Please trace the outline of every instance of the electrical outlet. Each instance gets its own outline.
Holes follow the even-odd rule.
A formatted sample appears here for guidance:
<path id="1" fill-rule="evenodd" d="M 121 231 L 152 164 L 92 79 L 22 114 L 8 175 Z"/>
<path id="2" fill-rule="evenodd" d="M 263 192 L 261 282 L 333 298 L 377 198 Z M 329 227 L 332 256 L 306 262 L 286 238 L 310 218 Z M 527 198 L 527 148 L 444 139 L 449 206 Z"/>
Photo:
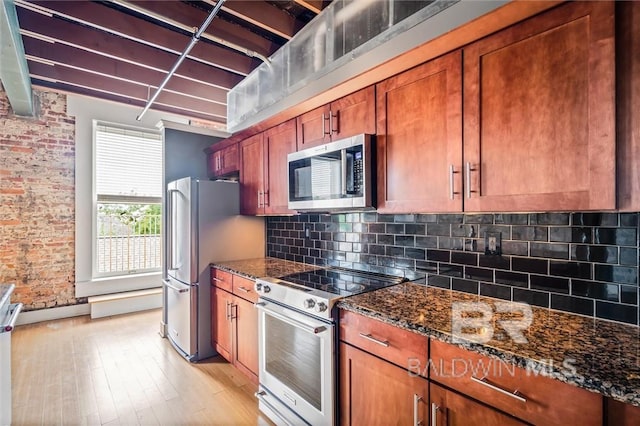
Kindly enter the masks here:
<path id="1" fill-rule="evenodd" d="M 501 247 L 501 232 L 485 232 L 485 255 L 501 255 L 502 252 Z"/>

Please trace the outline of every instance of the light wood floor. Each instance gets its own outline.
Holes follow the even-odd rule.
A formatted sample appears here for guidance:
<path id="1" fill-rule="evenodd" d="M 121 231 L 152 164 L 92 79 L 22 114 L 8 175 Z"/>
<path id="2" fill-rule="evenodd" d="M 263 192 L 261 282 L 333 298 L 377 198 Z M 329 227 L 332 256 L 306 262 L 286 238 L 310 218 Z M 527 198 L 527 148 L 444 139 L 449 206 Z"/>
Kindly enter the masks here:
<path id="1" fill-rule="evenodd" d="M 87 316 L 20 326 L 15 329 L 12 338 L 12 355 L 13 425 L 83 424 L 88 425 L 173 425 L 183 424 L 230 425 L 269 425 L 269 421 L 259 413 L 255 396 L 256 387 L 229 364 L 217 357 L 195 364 L 190 364 L 178 355 L 167 340 L 159 337 L 160 309 L 145 312 L 92 320 Z"/>

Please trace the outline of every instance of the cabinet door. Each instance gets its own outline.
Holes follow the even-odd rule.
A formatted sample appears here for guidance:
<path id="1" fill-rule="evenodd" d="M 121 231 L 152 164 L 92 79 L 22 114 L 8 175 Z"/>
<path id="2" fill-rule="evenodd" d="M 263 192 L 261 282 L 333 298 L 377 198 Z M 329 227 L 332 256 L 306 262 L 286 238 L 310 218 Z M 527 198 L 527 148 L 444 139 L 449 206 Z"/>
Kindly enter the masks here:
<path id="1" fill-rule="evenodd" d="M 335 140 L 351 136 L 362 133 L 375 134 L 376 130 L 375 111 L 375 87 L 371 86 L 337 100 L 331 103 L 330 108 L 329 130 L 331 134 L 331 139 Z"/>
<path id="2" fill-rule="evenodd" d="M 377 85 L 378 132 L 377 136 L 378 212 L 388 213 L 407 212 L 450 212 L 462 210 L 462 111 L 461 52 L 457 51 L 389 79 Z"/>
<path id="3" fill-rule="evenodd" d="M 293 119 L 264 132 L 264 139 L 266 155 L 265 176 L 265 213 L 270 214 L 289 214 L 294 212 L 287 208 L 288 202 L 288 170 L 287 155 L 296 150 L 296 124 Z"/>
<path id="4" fill-rule="evenodd" d="M 525 425 L 525 424 L 490 407 L 486 406 L 455 392 L 447 390 L 431 382 L 429 385 L 430 404 L 430 424 L 436 426 L 508 426 Z"/>
<path id="5" fill-rule="evenodd" d="M 230 318 L 231 314 L 232 296 L 231 294 L 219 288 L 211 287 L 211 302 L 212 322 L 211 326 L 212 334 L 212 341 L 217 352 L 228 361 L 232 361 L 231 353 L 232 345 L 232 332 Z"/>
<path id="6" fill-rule="evenodd" d="M 258 376 L 258 314 L 257 310 L 251 302 L 238 297 L 234 297 L 234 307 L 233 312 L 235 324 L 234 329 L 234 365 L 250 377 L 256 384 Z"/>
<path id="7" fill-rule="evenodd" d="M 215 151 L 207 154 L 207 174 L 209 178 L 214 178 L 219 175 L 218 174 L 219 151 Z"/>
<path id="8" fill-rule="evenodd" d="M 342 342 L 339 347 L 340 353 L 340 424 L 345 426 L 368 425 L 405 425 L 426 424 L 428 419 L 427 407 L 428 395 L 428 384 L 426 379 L 411 374 L 405 370 Z"/>
<path id="9" fill-rule="evenodd" d="M 615 209 L 614 40 L 613 2 L 571 2 L 474 43 L 464 49 L 464 161 L 469 173 L 464 203 L 466 211 L 525 211 Z"/>
<path id="10" fill-rule="evenodd" d="M 239 164 L 238 163 L 238 147 L 236 143 L 232 145 L 227 147 L 220 151 L 220 171 L 219 175 L 225 175 L 234 172 L 238 171 Z"/>
<path id="11" fill-rule="evenodd" d="M 325 105 L 301 115 L 296 118 L 297 131 L 298 135 L 297 146 L 298 151 L 326 143 L 330 142 L 329 117 L 329 105 Z"/>
<path id="12" fill-rule="evenodd" d="M 240 143 L 241 157 L 240 184 L 240 208 L 241 214 L 252 215 L 264 213 L 264 157 L 263 134 L 261 133 L 244 140 Z"/>

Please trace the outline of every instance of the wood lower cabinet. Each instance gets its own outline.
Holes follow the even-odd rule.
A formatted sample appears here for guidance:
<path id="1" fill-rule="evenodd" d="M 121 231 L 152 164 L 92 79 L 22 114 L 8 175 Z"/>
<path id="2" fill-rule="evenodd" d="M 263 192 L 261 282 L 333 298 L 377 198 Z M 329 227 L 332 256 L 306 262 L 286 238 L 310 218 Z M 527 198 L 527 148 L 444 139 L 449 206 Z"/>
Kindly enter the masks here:
<path id="1" fill-rule="evenodd" d="M 241 213 L 246 215 L 267 214 L 289 214 L 293 212 L 287 208 L 288 202 L 288 192 L 287 155 L 296 150 L 296 131 L 295 120 L 290 120 L 282 124 L 266 131 L 253 136 L 240 143 L 241 161 L 240 181 L 241 189 Z"/>
<path id="2" fill-rule="evenodd" d="M 375 109 L 375 86 L 370 86 L 301 115 L 296 119 L 298 136 L 297 145 L 297 150 L 301 150 L 358 134 L 362 133 L 375 134 L 376 130 Z"/>
<path id="3" fill-rule="evenodd" d="M 406 425 L 427 424 L 428 418 L 427 404 L 428 400 L 428 384 L 426 379 L 409 373 L 404 369 L 394 365 L 366 352 L 341 342 L 339 346 L 340 358 L 339 366 L 340 378 L 340 424 L 344 426 L 371 425 Z"/>
<path id="4" fill-rule="evenodd" d="M 607 398 L 606 405 L 607 419 L 604 426 L 636 426 L 640 425 L 640 407 L 616 401 L 610 398 Z"/>
<path id="5" fill-rule="evenodd" d="M 254 383 L 258 383 L 258 313 L 254 306 L 256 296 L 252 281 L 242 277 L 212 268 L 211 310 L 212 314 L 212 340 L 214 347 L 219 354 L 241 371 Z M 227 275 L 232 279 L 231 286 L 227 287 Z M 218 281 L 212 279 L 218 276 Z"/>
<path id="6" fill-rule="evenodd" d="M 616 205 L 616 167 L 614 2 L 570 2 L 475 42 L 464 48 L 463 94 L 464 154 L 466 181 L 464 207 L 465 211 L 534 211 L 614 209 Z"/>
<path id="7" fill-rule="evenodd" d="M 431 426 L 512 426 L 527 425 L 525 423 L 510 417 L 488 406 L 484 405 L 456 392 L 444 388 L 432 382 L 429 385 L 430 405 L 429 409 Z"/>
<path id="8" fill-rule="evenodd" d="M 378 212 L 386 213 L 405 212 L 450 212 L 462 210 L 462 82 L 461 78 L 462 56 L 459 50 L 384 81 L 376 86 L 378 122 L 377 132 Z"/>

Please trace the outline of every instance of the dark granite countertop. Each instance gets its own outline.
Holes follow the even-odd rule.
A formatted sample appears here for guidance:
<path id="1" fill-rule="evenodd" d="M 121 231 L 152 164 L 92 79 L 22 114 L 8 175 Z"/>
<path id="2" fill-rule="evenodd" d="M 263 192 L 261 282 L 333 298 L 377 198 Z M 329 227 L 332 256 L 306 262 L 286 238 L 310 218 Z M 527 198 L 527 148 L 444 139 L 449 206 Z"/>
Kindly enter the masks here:
<path id="1" fill-rule="evenodd" d="M 496 304 L 502 304 L 503 309 L 514 303 L 487 297 L 409 283 L 405 283 L 368 293 L 357 295 L 343 299 L 338 306 L 343 309 L 355 312 L 412 331 L 526 368 L 535 369 L 543 375 L 640 407 L 640 327 L 631 326 L 542 308 L 531 307 L 532 317 L 531 325 L 521 332 L 527 342 L 518 343 L 496 322 L 510 319 L 520 320 L 524 317 L 520 314 L 496 313 Z M 485 343 L 456 342 L 452 333 L 452 307 L 455 302 L 483 302 L 492 312 L 493 337 Z"/>
<path id="2" fill-rule="evenodd" d="M 243 276 L 250 279 L 254 279 L 268 277 L 279 278 L 290 274 L 318 269 L 321 267 L 302 263 L 300 263 L 276 258 L 267 257 L 263 258 L 259 258 L 213 263 L 210 265 L 225 271 Z"/>

